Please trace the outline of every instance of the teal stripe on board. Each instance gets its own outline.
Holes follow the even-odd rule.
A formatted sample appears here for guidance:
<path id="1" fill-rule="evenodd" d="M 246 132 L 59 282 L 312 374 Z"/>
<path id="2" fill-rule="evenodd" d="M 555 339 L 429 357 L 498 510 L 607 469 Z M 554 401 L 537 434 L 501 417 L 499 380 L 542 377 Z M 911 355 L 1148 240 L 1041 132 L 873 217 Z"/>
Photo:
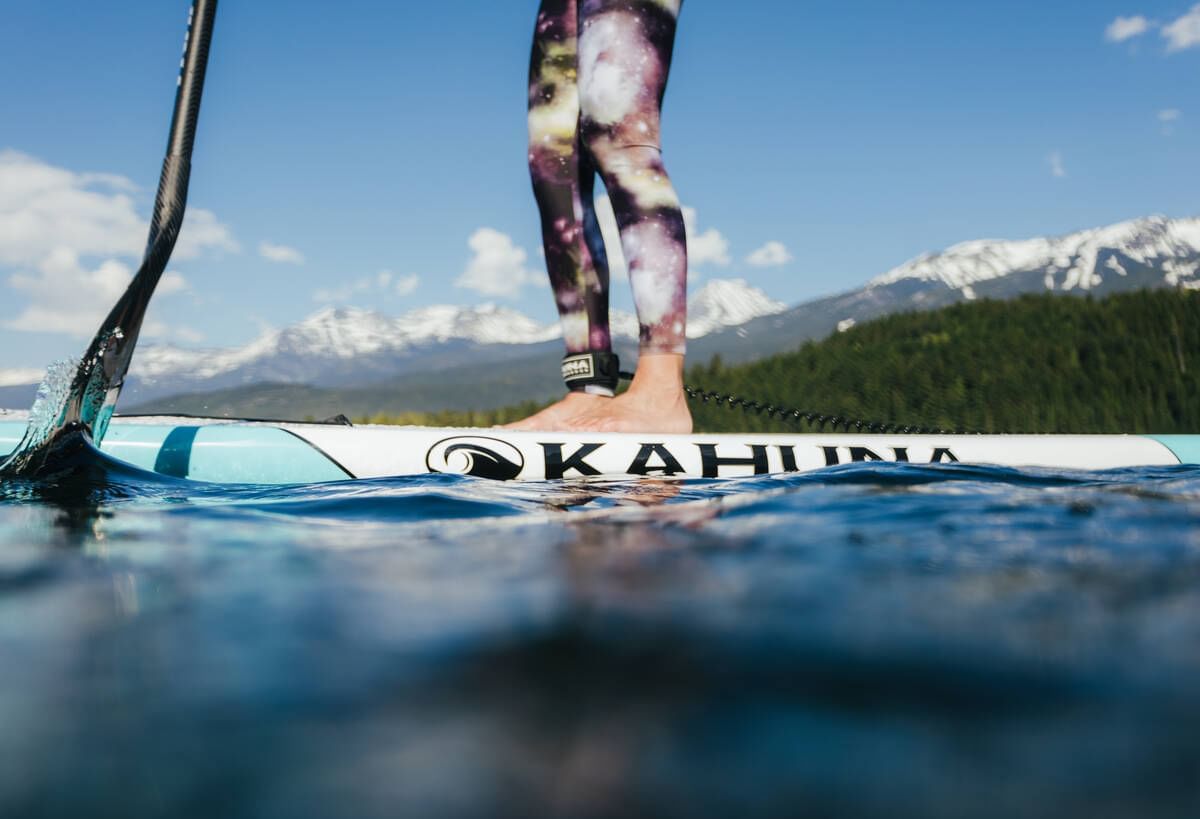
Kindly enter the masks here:
<path id="1" fill-rule="evenodd" d="M 192 480 L 218 483 L 275 484 L 301 484 L 347 480 L 350 476 L 322 453 L 303 440 L 279 428 L 238 425 L 187 426 L 121 425 L 111 426 L 102 448 L 106 453 L 142 468 Z"/>
<path id="2" fill-rule="evenodd" d="M 1200 465 L 1200 435 L 1154 435 L 1149 437 L 1163 444 L 1184 464 Z"/>
<path id="3" fill-rule="evenodd" d="M 192 449 L 199 431 L 200 427 L 178 427 L 173 429 L 164 441 L 157 455 L 154 470 L 158 473 L 186 479 L 189 474 Z"/>

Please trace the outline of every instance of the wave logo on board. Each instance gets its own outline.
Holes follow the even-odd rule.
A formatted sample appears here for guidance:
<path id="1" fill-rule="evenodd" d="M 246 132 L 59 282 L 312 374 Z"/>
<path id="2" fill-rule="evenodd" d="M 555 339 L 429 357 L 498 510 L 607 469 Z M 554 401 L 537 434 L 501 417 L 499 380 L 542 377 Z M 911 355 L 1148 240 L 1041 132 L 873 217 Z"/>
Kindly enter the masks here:
<path id="1" fill-rule="evenodd" d="M 518 477 L 524 468 L 525 460 L 520 450 L 507 442 L 491 438 L 463 436 L 445 439 L 434 445 L 427 454 L 426 463 L 429 472 L 472 476 L 496 480 L 512 480 Z"/>

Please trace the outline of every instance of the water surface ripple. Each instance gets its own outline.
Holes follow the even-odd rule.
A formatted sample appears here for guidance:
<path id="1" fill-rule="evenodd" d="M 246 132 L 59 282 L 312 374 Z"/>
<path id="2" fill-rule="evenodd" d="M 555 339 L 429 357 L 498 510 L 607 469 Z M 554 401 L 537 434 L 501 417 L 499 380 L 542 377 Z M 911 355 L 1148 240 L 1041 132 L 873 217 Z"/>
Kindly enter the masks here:
<path id="1" fill-rule="evenodd" d="M 1091 473 L 863 463 L 800 476 L 718 481 L 507 484 L 440 476 L 283 488 L 217 487 L 151 476 L 105 461 L 70 479 L 0 483 L 0 815 L 295 817 L 474 816 L 1198 816 L 1200 805 L 1200 469 L 1186 466 Z"/>

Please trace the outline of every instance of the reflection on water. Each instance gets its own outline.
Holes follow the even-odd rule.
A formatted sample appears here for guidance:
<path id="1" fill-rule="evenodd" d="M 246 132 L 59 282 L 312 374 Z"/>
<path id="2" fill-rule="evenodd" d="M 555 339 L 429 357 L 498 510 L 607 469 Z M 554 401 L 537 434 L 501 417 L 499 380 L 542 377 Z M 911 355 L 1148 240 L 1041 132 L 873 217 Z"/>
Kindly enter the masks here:
<path id="1" fill-rule="evenodd" d="M 1200 469 L 1186 468 L 1071 474 L 954 466 L 858 465 L 817 474 L 747 480 L 513 485 L 439 476 L 289 488 L 221 488 L 151 477 L 105 462 L 67 480 L 0 483 L 0 815 L 224 816 L 965 816 L 1195 816 L 1200 805 L 1200 512 Z"/>

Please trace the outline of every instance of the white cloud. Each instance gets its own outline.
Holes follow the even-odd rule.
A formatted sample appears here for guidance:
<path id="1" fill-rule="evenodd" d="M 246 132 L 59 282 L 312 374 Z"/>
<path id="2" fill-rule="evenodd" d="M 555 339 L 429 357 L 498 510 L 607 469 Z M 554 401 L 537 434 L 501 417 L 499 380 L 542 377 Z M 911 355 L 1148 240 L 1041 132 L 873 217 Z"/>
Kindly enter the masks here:
<path id="1" fill-rule="evenodd" d="M 360 296 L 365 296 L 371 301 L 394 296 L 402 297 L 409 295 L 416 290 L 421 280 L 416 274 L 397 275 L 387 269 L 372 276 L 363 277 L 334 288 L 324 288 L 316 290 L 313 294 L 313 300 L 320 303 L 343 304 L 350 303 Z"/>
<path id="2" fill-rule="evenodd" d="M 1162 134 L 1169 137 L 1173 135 L 1175 123 L 1181 118 L 1182 112 L 1178 109 L 1166 109 L 1158 111 L 1157 118 L 1162 126 Z"/>
<path id="3" fill-rule="evenodd" d="M 312 300 L 318 303 L 343 304 L 350 300 L 353 296 L 355 291 L 347 287 L 332 289 L 322 288 L 315 290 L 312 294 Z"/>
<path id="4" fill-rule="evenodd" d="M 420 283 L 420 278 L 415 274 L 398 275 L 389 270 L 382 270 L 376 276 L 376 286 L 378 290 L 396 296 L 403 297 L 411 294 L 417 289 Z"/>
<path id="5" fill-rule="evenodd" d="M 727 267 L 732 261 L 729 252 L 729 243 L 717 229 L 711 228 L 701 233 L 697 227 L 698 218 L 696 209 L 684 206 L 683 213 L 688 239 L 689 267 L 698 267 L 709 263 Z"/>
<path id="6" fill-rule="evenodd" d="M 1138 15 L 1129 17 L 1118 17 L 1105 29 L 1105 39 L 1110 42 L 1119 43 L 1145 34 L 1151 28 L 1151 23 L 1145 16 Z"/>
<path id="7" fill-rule="evenodd" d="M 183 292 L 189 289 L 189 285 L 186 279 L 182 274 L 172 271 L 167 271 L 161 277 L 155 291 L 156 296 L 169 295 L 175 293 Z"/>
<path id="8" fill-rule="evenodd" d="M 314 302 L 344 304 L 349 302 L 358 294 L 366 292 L 373 288 L 373 281 L 369 278 L 364 278 L 340 286 L 336 288 L 322 288 L 314 291 L 312 298 Z"/>
<path id="9" fill-rule="evenodd" d="M 545 283 L 545 274 L 530 270 L 525 266 L 529 255 L 507 235 L 491 228 L 483 227 L 474 232 L 468 240 L 468 245 L 472 252 L 472 257 L 463 273 L 456 281 L 456 286 L 475 291 L 483 295 L 514 298 L 525 285 Z"/>
<path id="10" fill-rule="evenodd" d="M 174 323 L 159 320 L 147 319 L 141 329 L 140 334 L 142 338 L 160 341 L 178 341 L 193 344 L 199 343 L 205 339 L 205 335 L 191 327 L 181 326 Z"/>
<path id="11" fill-rule="evenodd" d="M 1167 52 L 1171 53 L 1188 49 L 1193 47 L 1200 46 L 1200 4 L 1196 4 L 1185 14 L 1171 23 L 1163 27 L 1161 34 L 1167 41 Z"/>
<path id="12" fill-rule="evenodd" d="M 138 213 L 131 194 L 138 189 L 129 179 L 111 174 L 75 173 L 13 150 L 0 150 L 0 268 L 7 268 L 6 285 L 28 301 L 14 318 L 6 311 L 0 319 L 7 329 L 37 332 L 66 333 L 76 337 L 89 337 L 126 287 L 143 254 L 148 224 Z M 209 210 L 189 210 L 174 256 L 178 259 L 193 258 L 209 250 L 238 250 L 230 231 Z M 164 275 L 159 293 L 168 294 L 186 289 L 186 281 L 177 272 Z"/>
<path id="13" fill-rule="evenodd" d="M 1064 178 L 1068 175 L 1065 166 L 1063 156 L 1061 152 L 1055 151 L 1048 156 L 1047 161 L 1050 167 L 1052 176 L 1056 178 Z"/>
<path id="14" fill-rule="evenodd" d="M 1141 36 L 1161 25 L 1160 35 L 1166 42 L 1166 53 L 1172 53 L 1200 46 L 1200 4 L 1194 4 L 1191 9 L 1175 20 L 1164 25 L 1140 15 L 1128 17 L 1118 17 L 1105 29 L 1105 39 L 1110 42 L 1119 43 Z"/>
<path id="15" fill-rule="evenodd" d="M 186 260 L 195 258 L 206 252 L 215 250 L 238 253 L 241 249 L 228 227 L 220 223 L 213 212 L 200 208 L 187 208 L 184 222 L 171 257 L 177 260 Z"/>
<path id="16" fill-rule="evenodd" d="M 769 241 L 747 257 L 746 262 L 750 265 L 756 267 L 775 267 L 784 265 L 793 260 L 793 257 L 784 244 L 777 241 Z"/>
<path id="17" fill-rule="evenodd" d="M 132 183 L 122 179 L 116 184 L 57 168 L 15 151 L 0 151 L 0 264 L 11 266 L 30 266 L 38 264 L 56 247 L 65 247 L 81 255 L 135 257 L 144 247 L 147 225 L 137 216 L 132 199 L 125 193 Z"/>
<path id="18" fill-rule="evenodd" d="M 261 257 L 274 263 L 300 265 L 305 264 L 305 256 L 298 250 L 289 246 L 264 241 L 259 244 L 258 251 Z"/>
<path id="19" fill-rule="evenodd" d="M 178 339 L 185 342 L 195 344 L 204 341 L 206 337 L 205 334 L 193 328 L 185 326 L 176 326 L 173 335 Z"/>
<path id="20" fill-rule="evenodd" d="M 79 338 L 86 338 L 94 332 L 112 305 L 124 291 L 132 276 L 132 269 L 120 261 L 108 260 L 96 267 L 84 266 L 75 252 L 67 248 L 56 248 L 38 265 L 36 272 L 22 272 L 11 275 L 7 281 L 10 288 L 25 296 L 30 302 L 16 317 L 4 320 L 3 327 L 17 331 L 63 333 Z"/>
<path id="21" fill-rule="evenodd" d="M 409 274 L 394 277 L 392 285 L 392 290 L 395 295 L 402 297 L 412 294 L 419 286 L 420 280 L 418 276 L 414 274 Z"/>
<path id="22" fill-rule="evenodd" d="M 9 369 L 5 370 L 0 370 L 0 387 L 25 385 L 39 383 L 45 375 L 45 371 L 37 369 Z"/>

